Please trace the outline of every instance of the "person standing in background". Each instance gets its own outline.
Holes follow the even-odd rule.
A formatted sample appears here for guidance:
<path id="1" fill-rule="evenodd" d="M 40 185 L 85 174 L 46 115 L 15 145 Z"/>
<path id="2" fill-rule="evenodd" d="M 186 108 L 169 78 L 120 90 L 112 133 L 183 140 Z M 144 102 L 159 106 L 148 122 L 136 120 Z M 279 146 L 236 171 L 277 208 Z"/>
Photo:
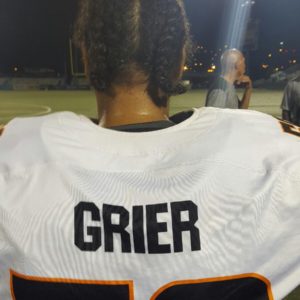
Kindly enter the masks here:
<path id="1" fill-rule="evenodd" d="M 252 92 L 252 82 L 249 76 L 245 75 L 246 68 L 245 59 L 244 55 L 240 51 L 236 49 L 231 49 L 224 52 L 221 58 L 221 65 L 222 71 L 221 75 L 212 85 L 209 89 L 206 100 L 206 106 L 219 107 L 219 108 L 244 109 L 248 109 Z M 244 94 L 242 99 L 240 100 L 236 93 L 235 84 L 243 86 L 245 89 Z"/>
<path id="2" fill-rule="evenodd" d="M 281 106 L 282 112 L 282 119 L 292 123 L 298 126 L 300 125 L 300 76 L 299 76 L 288 82 L 285 89 L 283 98 Z"/>

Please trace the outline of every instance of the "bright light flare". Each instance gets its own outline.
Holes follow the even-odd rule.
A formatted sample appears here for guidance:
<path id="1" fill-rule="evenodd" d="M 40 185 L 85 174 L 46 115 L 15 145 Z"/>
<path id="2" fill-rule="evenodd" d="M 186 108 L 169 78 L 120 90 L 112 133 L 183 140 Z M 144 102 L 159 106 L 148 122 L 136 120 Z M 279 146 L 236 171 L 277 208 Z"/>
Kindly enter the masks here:
<path id="1" fill-rule="evenodd" d="M 226 6 L 226 12 L 224 16 L 223 23 L 223 29 L 222 36 L 225 36 L 225 41 L 223 41 L 225 45 L 227 45 L 229 49 L 232 48 L 242 49 L 246 37 L 247 27 L 250 20 L 251 10 L 256 1 L 246 0 L 248 1 L 242 0 L 232 0 L 229 5 Z"/>

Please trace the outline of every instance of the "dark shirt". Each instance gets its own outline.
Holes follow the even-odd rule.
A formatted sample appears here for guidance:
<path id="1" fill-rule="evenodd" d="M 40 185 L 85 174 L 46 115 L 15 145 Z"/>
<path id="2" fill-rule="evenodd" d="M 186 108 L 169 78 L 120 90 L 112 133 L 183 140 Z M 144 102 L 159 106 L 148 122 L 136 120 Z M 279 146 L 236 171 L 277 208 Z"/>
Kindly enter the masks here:
<path id="1" fill-rule="evenodd" d="M 290 81 L 287 85 L 284 92 L 283 100 L 281 106 L 282 110 L 287 111 L 289 114 L 290 120 L 287 120 L 299 126 L 300 126 L 300 75 L 299 77 L 295 79 Z"/>

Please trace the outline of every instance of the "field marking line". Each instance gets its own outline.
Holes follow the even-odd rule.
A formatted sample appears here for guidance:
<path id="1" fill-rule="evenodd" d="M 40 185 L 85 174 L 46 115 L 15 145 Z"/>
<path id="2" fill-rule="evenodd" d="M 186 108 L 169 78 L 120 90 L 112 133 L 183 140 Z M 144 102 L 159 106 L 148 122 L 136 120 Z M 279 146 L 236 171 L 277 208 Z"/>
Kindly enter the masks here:
<path id="1" fill-rule="evenodd" d="M 51 113 L 52 111 L 51 107 L 42 105 L 26 104 L 20 104 L 15 102 L 11 102 L 7 103 L 3 102 L 0 106 L 5 106 L 5 105 L 9 106 L 13 106 L 18 107 L 19 105 L 21 110 L 23 108 L 21 107 L 28 109 L 40 109 L 39 111 L 30 113 L 26 112 L 25 115 L 23 113 L 23 116 L 35 116 L 43 115 Z M 17 114 L 22 116 L 22 112 L 18 112 Z M 15 117 L 16 113 L 14 115 L 12 112 L 11 116 L 14 117 Z M 6 118 L 9 118 L 9 116 L 6 116 Z"/>

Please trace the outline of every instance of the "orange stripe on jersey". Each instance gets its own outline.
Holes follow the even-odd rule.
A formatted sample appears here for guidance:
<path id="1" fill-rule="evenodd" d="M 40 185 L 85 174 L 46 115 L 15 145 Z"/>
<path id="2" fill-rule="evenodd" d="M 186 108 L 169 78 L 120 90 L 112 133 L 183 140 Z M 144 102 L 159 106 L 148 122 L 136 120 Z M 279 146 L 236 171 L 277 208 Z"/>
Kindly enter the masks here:
<path id="1" fill-rule="evenodd" d="M 279 120 L 279 123 L 281 127 L 282 132 L 294 135 L 300 137 L 300 127 L 289 122 L 284 120 Z"/>
<path id="2" fill-rule="evenodd" d="M 163 286 L 159 289 L 153 295 L 150 299 L 151 300 L 156 300 L 158 296 L 168 289 L 175 286 L 182 285 L 187 285 L 203 283 L 226 281 L 239 279 L 252 278 L 258 279 L 266 284 L 269 300 L 274 300 L 274 299 L 271 287 L 271 282 L 266 278 L 265 277 L 255 273 L 251 273 L 247 274 L 243 274 L 239 275 L 229 276 L 220 277 L 203 279 L 189 280 L 182 280 L 171 282 Z"/>
<path id="3" fill-rule="evenodd" d="M 10 287 L 11 293 L 13 300 L 15 300 L 15 297 L 13 289 L 13 277 L 15 277 L 26 280 L 30 280 L 38 282 L 59 283 L 65 283 L 69 284 L 72 283 L 85 285 L 83 284 L 104 285 L 128 285 L 129 289 L 129 300 L 134 300 L 134 290 L 133 281 L 130 280 L 126 281 L 122 281 L 116 280 L 112 281 L 100 280 L 79 280 L 75 279 L 57 278 L 50 278 L 42 277 L 30 276 L 18 273 L 12 270 L 10 270 Z"/>

